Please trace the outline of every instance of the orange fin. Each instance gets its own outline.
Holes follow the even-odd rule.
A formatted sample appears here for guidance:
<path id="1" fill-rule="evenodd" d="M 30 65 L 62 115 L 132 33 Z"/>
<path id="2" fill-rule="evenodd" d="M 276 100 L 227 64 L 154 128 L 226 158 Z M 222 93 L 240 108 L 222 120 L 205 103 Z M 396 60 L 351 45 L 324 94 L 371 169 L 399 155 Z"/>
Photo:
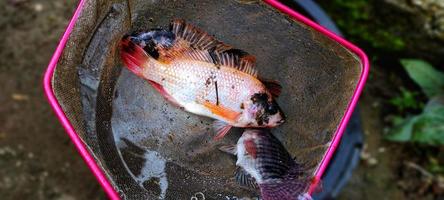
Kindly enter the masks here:
<path id="1" fill-rule="evenodd" d="M 159 55 L 158 60 L 161 62 L 165 63 L 169 63 L 177 59 L 184 59 L 202 61 L 210 63 L 214 63 L 213 59 L 210 54 L 208 50 L 202 50 L 191 47 L 186 41 L 178 39 L 175 43 L 171 48 L 163 47 L 165 46 L 159 45 L 156 48 L 156 49 Z"/>
<path id="2" fill-rule="evenodd" d="M 139 76 L 142 76 L 143 69 L 147 62 L 149 61 L 150 57 L 146 53 L 141 47 L 134 43 L 127 37 L 122 39 L 120 43 L 120 55 L 122 60 L 129 70 Z"/>
<path id="3" fill-rule="evenodd" d="M 185 52 L 192 50 L 189 45 L 185 42 L 179 39 L 178 41 L 177 39 L 173 45 L 174 46 L 169 47 L 161 45 L 156 46 L 155 48 L 158 53 L 158 59 L 160 62 L 167 63 L 167 64 L 178 58 L 183 57 Z"/>
<path id="4" fill-rule="evenodd" d="M 210 63 L 213 63 L 213 60 L 211 56 L 208 51 L 198 50 L 189 50 L 191 51 L 184 52 L 182 57 L 180 58 L 184 59 L 188 59 L 193 60 L 202 61 Z"/>
<path id="5" fill-rule="evenodd" d="M 163 87 L 163 86 L 156 82 L 149 80 L 148 81 L 153 87 L 155 89 L 166 99 L 172 103 L 174 105 L 178 107 L 180 107 L 180 105 L 171 95 L 167 93 Z"/>
<path id="6" fill-rule="evenodd" d="M 240 114 L 241 113 L 232 110 L 221 105 L 216 105 L 207 101 L 206 101 L 202 104 L 207 108 L 214 114 L 220 116 L 225 119 L 232 122 L 236 121 Z"/>
<path id="7" fill-rule="evenodd" d="M 181 19 L 174 19 L 170 25 L 170 31 L 175 37 L 173 44 L 167 43 L 164 45 L 159 43 L 154 47 L 156 52 L 158 53 L 158 60 L 164 63 L 169 63 L 177 59 L 187 59 L 203 61 L 227 67 L 231 67 L 256 77 L 257 73 L 255 67 L 256 58 L 255 57 L 242 50 L 236 49 L 216 39 L 204 31 L 188 23 Z"/>
<path id="8" fill-rule="evenodd" d="M 257 72 L 255 68 L 256 62 L 256 61 L 255 57 L 241 50 L 237 49 L 231 49 L 221 53 L 213 52 L 212 55 L 215 64 L 234 68 L 238 70 L 251 75 L 255 77 L 257 76 Z"/>
<path id="9" fill-rule="evenodd" d="M 167 63 L 171 62 L 176 59 L 189 58 L 187 59 L 199 60 L 208 62 L 213 63 L 213 60 L 208 52 L 222 52 L 226 50 L 231 49 L 232 47 L 221 42 L 216 39 L 212 36 L 208 34 L 204 31 L 192 25 L 187 23 L 181 19 L 176 19 L 171 22 L 169 32 L 175 36 L 174 42 L 171 44 L 167 43 L 164 45 L 163 43 L 155 42 L 154 51 L 158 53 L 158 58 L 157 58 L 160 62 Z"/>
<path id="10" fill-rule="evenodd" d="M 216 137 L 215 135 L 214 140 L 218 140 L 222 139 L 225 135 L 227 135 L 229 131 L 232 127 L 231 125 L 228 125 L 224 127 L 218 131 Z"/>
<path id="11" fill-rule="evenodd" d="M 175 34 L 176 38 L 179 38 L 186 41 L 192 47 L 200 50 L 204 50 L 220 52 L 233 48 L 231 46 L 227 45 L 208 34 L 204 31 L 192 25 L 187 23 L 182 19 L 176 19 L 171 22 L 170 27 L 170 31 Z"/>
<path id="12" fill-rule="evenodd" d="M 219 140 L 223 138 L 229 131 L 232 127 L 232 126 L 222 121 L 218 120 L 216 120 L 213 124 L 213 126 L 216 132 L 216 137 L 215 135 L 214 140 Z"/>
<path id="13" fill-rule="evenodd" d="M 278 81 L 274 80 L 267 79 L 260 77 L 259 76 L 259 80 L 264 84 L 267 89 L 272 95 L 272 96 L 276 98 L 280 96 L 282 89 L 282 87 Z"/>

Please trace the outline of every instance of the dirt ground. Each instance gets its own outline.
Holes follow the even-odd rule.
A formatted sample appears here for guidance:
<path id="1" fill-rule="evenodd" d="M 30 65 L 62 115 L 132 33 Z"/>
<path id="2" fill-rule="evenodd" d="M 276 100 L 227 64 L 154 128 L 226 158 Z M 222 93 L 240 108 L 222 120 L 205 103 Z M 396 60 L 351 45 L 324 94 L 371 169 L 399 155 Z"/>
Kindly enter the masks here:
<path id="1" fill-rule="evenodd" d="M 104 199 L 105 197 L 100 187 L 81 159 L 50 108 L 44 96 L 42 88 L 42 79 L 44 71 L 61 35 L 78 1 L 53 1 L 1 0 L 0 5 L 0 146 L 0 193 L 1 199 L 58 199 L 62 200 L 85 199 Z"/>
<path id="2" fill-rule="evenodd" d="M 390 77 L 390 70 L 386 70 L 376 65 L 372 67 L 366 86 L 359 103 L 364 134 L 364 145 L 359 165 L 353 173 L 353 175 L 337 199 L 347 200 L 358 199 L 372 200 L 375 199 L 385 200 L 398 199 L 418 199 L 425 200 L 442 199 L 442 196 L 436 195 L 432 191 L 420 170 L 408 167 L 409 163 L 417 163 L 420 156 L 412 152 L 418 151 L 416 146 L 399 143 L 395 143 L 388 141 L 383 138 L 388 129 L 386 121 L 387 109 L 386 103 L 387 99 L 399 84 L 400 86 L 401 77 Z"/>
<path id="3" fill-rule="evenodd" d="M 380 120 L 380 107 L 374 97 L 365 92 L 360 100 L 360 106 L 363 123 L 364 135 L 365 141 L 364 150 L 361 156 L 363 158 L 357 168 L 353 173 L 353 175 L 341 193 L 338 199 L 348 200 L 359 199 L 364 199 L 368 200 L 375 199 L 383 200 L 400 199 L 409 199 L 404 196 L 403 191 L 398 188 L 396 182 L 397 175 L 395 171 L 399 163 L 397 162 L 401 153 L 400 149 L 396 149 L 396 146 L 382 140 L 383 130 L 383 126 Z"/>
<path id="4" fill-rule="evenodd" d="M 0 155 L 0 196 L 4 199 L 56 199 L 63 200 L 86 199 L 106 199 L 105 195 L 80 157 L 51 110 L 44 96 L 42 88 L 42 79 L 44 71 L 61 35 L 71 16 L 77 1 L 2 0 L 0 4 Z M 381 138 L 383 127 L 379 114 L 378 101 L 369 92 L 364 92 L 360 105 L 363 116 L 363 122 L 366 135 L 367 151 L 363 157 L 372 158 L 362 162 L 345 188 L 339 199 L 404 199 L 403 193 L 396 187 L 394 172 L 394 161 L 400 153 L 396 146 L 387 147 Z"/>

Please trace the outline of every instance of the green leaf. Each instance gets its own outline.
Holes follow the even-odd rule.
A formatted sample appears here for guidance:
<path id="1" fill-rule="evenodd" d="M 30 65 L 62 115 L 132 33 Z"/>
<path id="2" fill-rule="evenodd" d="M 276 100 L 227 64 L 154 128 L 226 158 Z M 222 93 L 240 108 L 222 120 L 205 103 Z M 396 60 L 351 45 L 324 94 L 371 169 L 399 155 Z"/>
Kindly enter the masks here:
<path id="1" fill-rule="evenodd" d="M 415 122 L 413 131 L 412 140 L 413 141 L 430 145 L 444 145 L 444 106 L 439 106 L 441 107 L 436 107 L 431 109 L 419 116 L 418 120 Z"/>
<path id="2" fill-rule="evenodd" d="M 434 157 L 429 157 L 429 159 L 427 160 L 429 160 L 428 164 L 427 169 L 434 174 L 444 174 L 444 166 L 441 164 L 440 163 L 438 159 Z"/>
<path id="3" fill-rule="evenodd" d="M 398 121 L 395 126 L 385 138 L 392 141 L 403 142 L 416 142 L 429 145 L 444 145 L 444 106 L 436 106 L 424 111 L 421 115 L 408 118 L 401 121 L 397 120 Z"/>
<path id="4" fill-rule="evenodd" d="M 424 111 L 422 112 L 428 112 L 438 107 L 443 106 L 444 106 L 444 94 L 440 94 L 442 95 L 435 96 L 429 99 L 429 100 L 424 108 Z"/>
<path id="5" fill-rule="evenodd" d="M 444 73 L 434 69 L 432 65 L 422 60 L 414 59 L 401 59 L 401 63 L 411 78 L 421 87 L 423 91 L 428 97 L 432 97 L 441 93 L 444 93 Z"/>
<path id="6" fill-rule="evenodd" d="M 401 94 L 389 100 L 389 103 L 397 107 L 398 110 L 402 113 L 407 109 L 418 109 L 422 107 L 422 102 L 418 101 L 418 97 L 417 99 L 418 94 L 417 92 L 413 92 L 408 90 L 404 88 L 401 88 Z"/>
<path id="7" fill-rule="evenodd" d="M 397 121 L 395 127 L 391 129 L 389 133 L 385 138 L 391 141 L 402 142 L 406 142 L 411 141 L 413 129 L 415 123 L 417 119 L 417 117 L 413 117 L 402 120 L 398 119 L 395 121 Z"/>

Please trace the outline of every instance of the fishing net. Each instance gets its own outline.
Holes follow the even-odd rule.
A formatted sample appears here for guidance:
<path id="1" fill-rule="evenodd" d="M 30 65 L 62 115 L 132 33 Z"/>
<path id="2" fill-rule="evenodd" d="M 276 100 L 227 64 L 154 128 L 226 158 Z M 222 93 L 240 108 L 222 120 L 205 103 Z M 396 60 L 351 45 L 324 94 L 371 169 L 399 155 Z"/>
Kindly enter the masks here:
<path id="1" fill-rule="evenodd" d="M 283 87 L 282 95 L 277 100 L 287 117 L 287 122 L 271 131 L 297 160 L 307 166 L 306 177 L 312 176 L 326 151 L 356 88 L 361 72 L 361 63 L 355 55 L 334 41 L 304 25 L 293 20 L 265 3 L 255 1 L 213 0 L 186 1 L 152 0 L 116 1 L 86 1 L 56 68 L 52 82 L 55 95 L 66 115 L 80 137 L 115 189 L 123 198 L 132 199 L 188 199 L 192 198 L 221 199 L 258 196 L 256 191 L 240 187 L 234 182 L 235 158 L 218 150 L 219 145 L 236 143 L 242 131 L 235 129 L 221 141 L 213 141 L 214 134 L 211 128 L 212 120 L 182 111 L 164 100 L 148 83 L 127 70 L 121 63 L 118 48 L 119 41 L 126 33 L 156 28 L 167 28 L 172 19 L 180 18 L 206 31 L 222 41 L 256 56 L 259 75 L 279 81 Z"/>

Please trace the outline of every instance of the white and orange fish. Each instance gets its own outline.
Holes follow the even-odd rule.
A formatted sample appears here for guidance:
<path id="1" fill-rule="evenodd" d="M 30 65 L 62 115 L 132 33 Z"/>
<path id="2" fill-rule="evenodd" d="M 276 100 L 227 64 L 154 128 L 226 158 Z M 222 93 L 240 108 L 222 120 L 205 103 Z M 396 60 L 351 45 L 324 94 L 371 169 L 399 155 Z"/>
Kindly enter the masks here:
<path id="1" fill-rule="evenodd" d="M 312 200 L 311 196 L 307 192 L 311 183 L 310 179 L 304 175 L 305 171 L 304 167 L 293 159 L 288 151 L 284 147 L 277 138 L 266 129 L 246 129 L 238 141 L 236 145 L 229 145 L 221 146 L 220 150 L 237 156 L 237 160 L 236 164 L 238 167 L 235 174 L 235 179 L 240 185 L 255 189 L 259 189 L 261 194 L 261 199 L 266 200 Z"/>
<path id="2" fill-rule="evenodd" d="M 127 36 L 122 39 L 120 47 L 122 60 L 129 70 L 146 80 L 169 101 L 189 112 L 199 115 L 217 119 L 215 126 L 218 132 L 216 139 L 222 138 L 233 127 L 274 127 L 284 122 L 284 115 L 274 99 L 280 94 L 281 86 L 275 82 L 260 80 L 255 69 L 255 57 L 241 50 L 235 49 L 217 40 L 203 31 L 181 20 L 172 20 L 170 30 L 155 29 L 148 32 Z"/>

